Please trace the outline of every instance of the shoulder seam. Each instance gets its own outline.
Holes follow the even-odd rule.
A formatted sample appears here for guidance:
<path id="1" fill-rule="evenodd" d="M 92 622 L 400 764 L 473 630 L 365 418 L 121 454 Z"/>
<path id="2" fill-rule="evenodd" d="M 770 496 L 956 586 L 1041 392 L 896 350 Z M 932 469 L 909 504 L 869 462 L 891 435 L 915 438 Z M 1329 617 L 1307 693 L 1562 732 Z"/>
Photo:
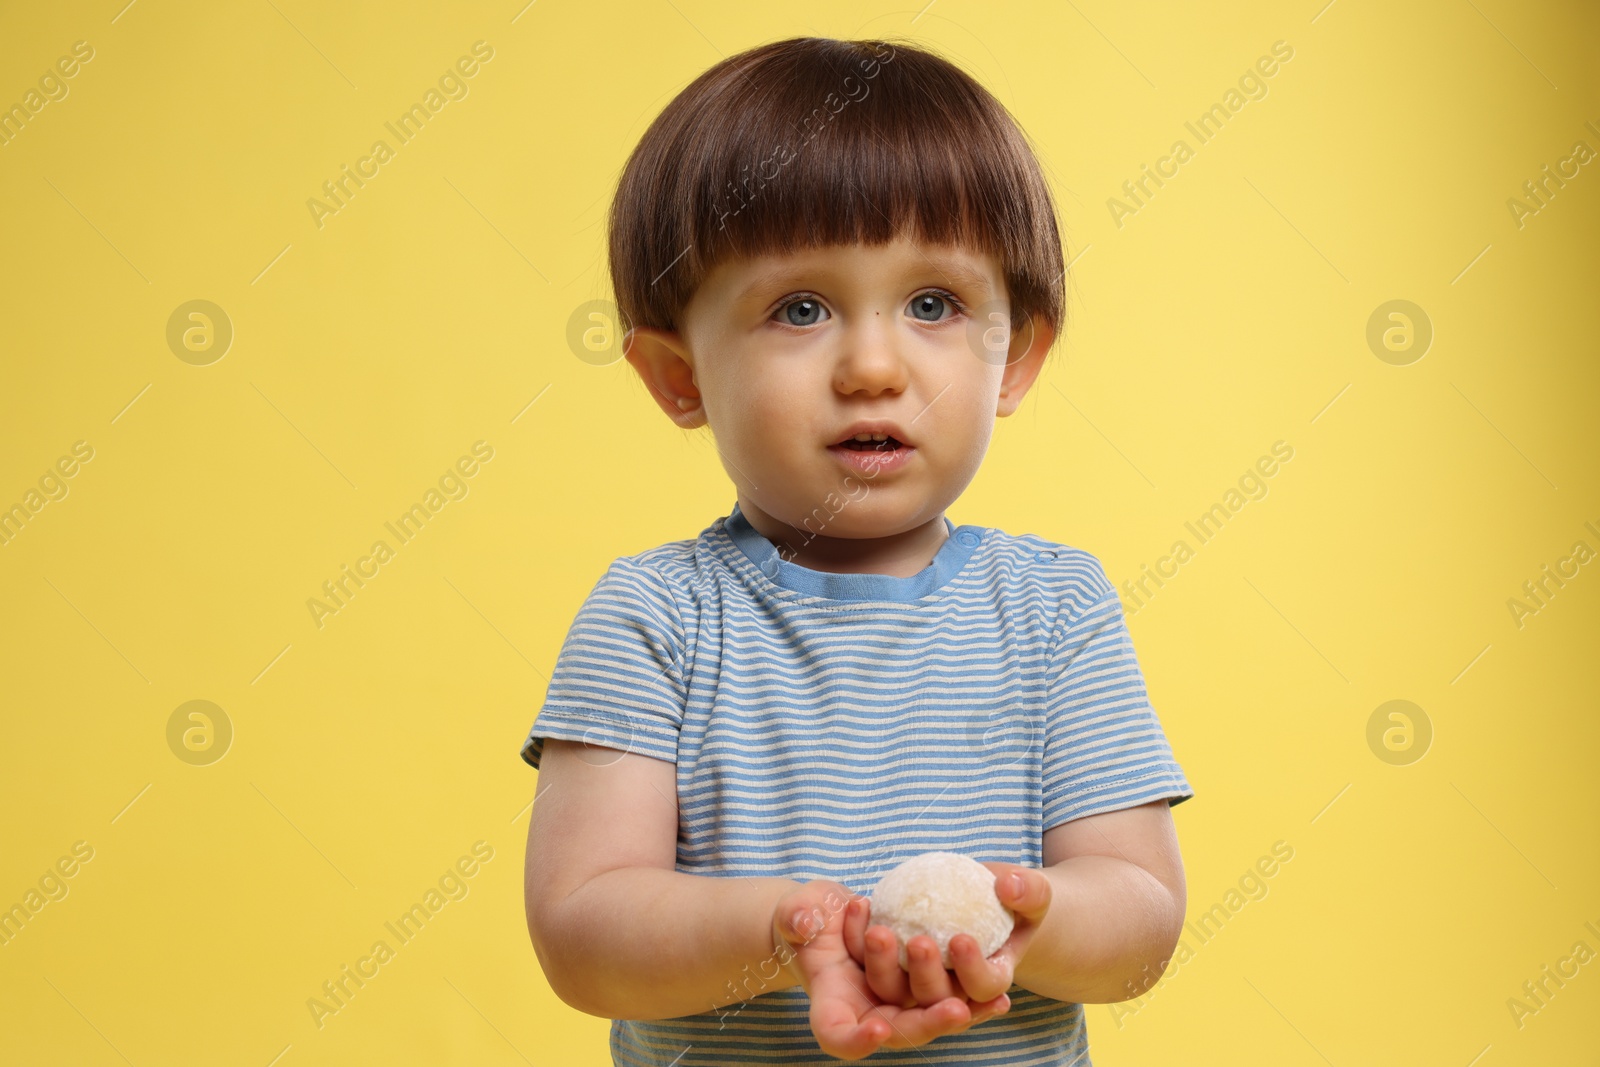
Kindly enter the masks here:
<path id="1" fill-rule="evenodd" d="M 1096 556 L 1082 549 L 1076 549 L 1094 563 L 1095 570 L 1105 583 L 1105 589 L 1093 598 L 1076 614 L 1075 619 L 1081 619 L 1089 614 L 1107 599 L 1117 597 L 1116 588 L 1105 574 L 1103 565 Z M 1054 628 L 1046 662 L 1053 663 L 1063 634 L 1068 624 L 1068 618 L 1066 598 L 1064 597 Z"/>
<path id="2" fill-rule="evenodd" d="M 678 683 L 688 695 L 688 677 L 686 669 L 689 656 L 689 636 L 683 622 L 681 608 L 669 582 L 655 564 L 632 560 L 633 564 L 642 570 L 648 571 L 659 584 L 663 593 L 672 607 L 679 634 L 679 661 L 673 666 L 678 673 Z"/>

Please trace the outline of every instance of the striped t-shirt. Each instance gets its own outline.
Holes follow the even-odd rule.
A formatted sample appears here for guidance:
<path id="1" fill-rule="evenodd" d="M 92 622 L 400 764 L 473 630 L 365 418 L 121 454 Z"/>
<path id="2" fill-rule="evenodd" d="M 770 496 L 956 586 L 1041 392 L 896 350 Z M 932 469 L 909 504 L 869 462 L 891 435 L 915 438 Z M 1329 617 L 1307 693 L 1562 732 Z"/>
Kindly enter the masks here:
<path id="1" fill-rule="evenodd" d="M 1031 535 L 945 521 L 949 535 L 928 567 L 910 577 L 817 571 L 785 561 L 735 506 L 697 536 L 615 560 L 589 594 L 563 642 L 546 696 L 520 755 L 538 768 L 545 737 L 578 740 L 673 762 L 680 816 L 675 870 L 706 877 L 762 876 L 834 880 L 863 895 L 902 860 L 933 850 L 1041 868 L 1043 832 L 1066 821 L 1164 799 L 1175 804 L 1194 795 L 1148 698 L 1117 593 L 1092 554 Z M 797 986 L 672 1020 L 613 1020 L 609 1041 L 615 1063 L 630 1067 L 726 1067 L 731 1064 L 835 1065 L 810 1032 L 806 991 Z M 869 1060 L 881 1065 L 1091 1065 L 1083 1008 L 1012 985 L 1007 1013 L 914 1049 L 878 1049 Z"/>

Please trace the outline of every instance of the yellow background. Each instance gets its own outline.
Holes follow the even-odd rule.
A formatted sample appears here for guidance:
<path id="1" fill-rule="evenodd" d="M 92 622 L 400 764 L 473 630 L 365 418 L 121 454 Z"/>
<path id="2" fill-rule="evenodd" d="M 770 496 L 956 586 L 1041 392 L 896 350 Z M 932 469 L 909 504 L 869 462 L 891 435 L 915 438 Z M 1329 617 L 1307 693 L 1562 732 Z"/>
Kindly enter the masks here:
<path id="1" fill-rule="evenodd" d="M 1152 697 L 1198 796 L 1177 810 L 1193 922 L 1282 840 L 1295 857 L 1131 1015 L 1087 1008 L 1097 1064 L 1592 1064 L 1600 1037 L 1600 962 L 1590 962 L 1519 1028 L 1506 1002 L 1600 927 L 1595 788 L 1599 564 L 1590 563 L 1519 629 L 1506 602 L 1581 540 L 1600 551 L 1595 415 L 1600 160 L 1518 226 L 1506 202 L 1581 140 L 1600 151 L 1595 10 L 1579 3 L 1125 5 L 667 2 L 325 5 L 289 0 L 220 4 L 107 3 L 13 6 L 0 17 L 0 105 L 18 101 L 80 39 L 95 55 L 0 153 L 0 506 L 11 507 L 80 439 L 95 453 L 0 553 L 4 723 L 0 907 L 20 901 L 78 840 L 95 854 L 0 952 L 0 1062 L 98 1064 L 605 1063 L 608 1022 L 571 1011 L 549 994 L 522 923 L 522 858 L 536 774 L 517 757 L 571 616 L 610 560 L 700 532 L 735 499 L 708 440 L 675 430 L 624 363 L 580 360 L 565 340 L 573 309 L 609 295 L 602 252 L 608 197 L 627 152 L 670 96 L 723 55 L 791 35 L 904 36 L 939 49 L 987 84 L 1031 134 L 1059 199 L 1072 266 L 1067 334 L 1022 412 L 1000 423 L 986 465 L 950 517 L 1092 550 L 1119 584 L 1154 562 L 1279 439 L 1295 456 L 1131 621 Z M 494 858 L 320 1030 L 305 1004 L 480 840 Z M 480 439 L 495 450 L 467 487 L 320 628 L 305 606 Z M 480 39 L 495 51 L 453 100 L 320 229 L 306 205 Z M 1383 363 L 1365 343 L 1368 317 L 1395 298 L 1424 308 L 1436 336 L 1421 360 Z M 224 759 L 194 767 L 167 747 L 168 718 L 191 699 L 221 706 L 235 731 Z M 235 337 L 219 362 L 190 366 L 167 347 L 168 317 L 197 298 L 224 309 Z M 1392 698 L 1422 707 L 1434 736 L 1421 761 L 1390 766 L 1367 747 L 1368 718 Z M 1208 145 L 1183 130 L 1281 39 L 1295 54 Z M 1197 152 L 1120 228 L 1106 203 L 1183 136 Z"/>

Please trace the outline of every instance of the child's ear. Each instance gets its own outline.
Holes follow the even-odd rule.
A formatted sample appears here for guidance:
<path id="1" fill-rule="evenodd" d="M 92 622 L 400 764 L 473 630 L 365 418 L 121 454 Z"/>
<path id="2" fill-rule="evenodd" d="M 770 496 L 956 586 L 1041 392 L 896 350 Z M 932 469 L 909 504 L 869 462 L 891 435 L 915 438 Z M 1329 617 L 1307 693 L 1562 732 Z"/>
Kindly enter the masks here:
<path id="1" fill-rule="evenodd" d="M 640 327 L 628 331 L 623 340 L 624 357 L 636 370 L 659 407 L 681 428 L 693 429 L 706 423 L 704 408 L 698 388 L 695 382 L 690 350 L 680 334 L 672 331 Z"/>
<path id="2" fill-rule="evenodd" d="M 1054 331 L 1035 317 L 1031 317 L 1028 323 L 1014 333 L 1008 351 L 1008 361 L 1002 377 L 996 412 L 998 417 L 1008 416 L 1016 411 L 1024 397 L 1036 380 L 1055 338 Z"/>

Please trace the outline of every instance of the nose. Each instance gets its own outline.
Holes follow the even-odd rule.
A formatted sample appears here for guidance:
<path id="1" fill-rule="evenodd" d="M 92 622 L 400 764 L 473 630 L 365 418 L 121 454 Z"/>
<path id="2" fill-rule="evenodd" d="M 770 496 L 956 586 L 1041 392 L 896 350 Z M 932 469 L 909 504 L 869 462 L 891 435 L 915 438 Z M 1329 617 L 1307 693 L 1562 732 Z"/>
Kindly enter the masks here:
<path id="1" fill-rule="evenodd" d="M 861 391 L 873 396 L 885 391 L 899 392 L 906 388 L 909 370 L 889 316 L 874 315 L 869 321 L 854 324 L 843 332 L 842 343 L 834 371 L 834 387 L 846 396 Z"/>

